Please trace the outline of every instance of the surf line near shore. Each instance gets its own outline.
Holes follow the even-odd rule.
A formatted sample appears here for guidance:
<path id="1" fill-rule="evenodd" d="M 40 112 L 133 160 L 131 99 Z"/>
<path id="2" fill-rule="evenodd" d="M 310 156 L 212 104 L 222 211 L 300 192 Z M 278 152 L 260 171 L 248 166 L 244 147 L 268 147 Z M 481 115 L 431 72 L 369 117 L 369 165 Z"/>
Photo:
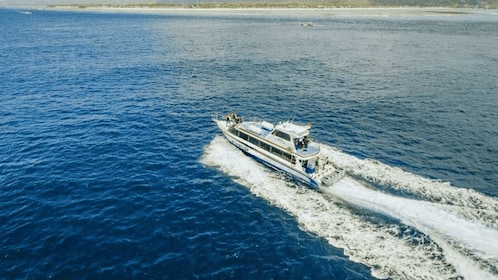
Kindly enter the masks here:
<path id="1" fill-rule="evenodd" d="M 428 16 L 447 15 L 445 16 L 472 14 L 476 12 L 476 9 L 466 8 L 432 7 L 276 7 L 242 7 L 199 7 L 193 6 L 189 7 L 181 6 L 158 6 L 108 5 L 52 5 L 41 8 L 45 10 L 72 11 L 103 12 L 121 13 L 170 14 L 215 15 L 225 14 L 230 15 L 264 15 L 287 16 L 321 16 L 325 17 L 342 16 Z"/>

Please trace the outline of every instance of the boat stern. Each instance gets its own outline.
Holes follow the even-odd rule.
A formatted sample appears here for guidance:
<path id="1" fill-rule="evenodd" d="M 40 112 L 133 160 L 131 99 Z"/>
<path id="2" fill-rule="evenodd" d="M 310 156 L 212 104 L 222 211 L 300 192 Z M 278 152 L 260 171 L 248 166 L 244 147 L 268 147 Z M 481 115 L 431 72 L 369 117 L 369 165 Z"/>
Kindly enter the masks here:
<path id="1" fill-rule="evenodd" d="M 323 186 L 328 187 L 333 185 L 343 178 L 345 175 L 345 171 L 343 170 L 339 170 L 335 169 L 335 170 L 329 173 L 322 177 L 321 182 Z"/>

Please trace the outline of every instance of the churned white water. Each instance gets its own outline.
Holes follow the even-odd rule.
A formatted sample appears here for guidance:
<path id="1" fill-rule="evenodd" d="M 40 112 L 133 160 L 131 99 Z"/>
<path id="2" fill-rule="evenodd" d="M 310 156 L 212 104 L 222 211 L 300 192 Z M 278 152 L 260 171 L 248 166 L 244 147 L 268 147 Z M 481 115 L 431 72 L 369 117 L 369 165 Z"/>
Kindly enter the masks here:
<path id="1" fill-rule="evenodd" d="M 497 266 L 498 247 L 494 241 L 498 239 L 498 230 L 484 220 L 475 219 L 460 214 L 473 205 L 457 206 L 465 203 L 465 196 L 458 201 L 448 211 L 448 205 L 425 200 L 406 198 L 383 192 L 367 186 L 362 182 L 347 176 L 333 186 L 316 191 L 300 186 L 296 186 L 286 178 L 268 169 L 249 158 L 232 146 L 222 136 L 218 136 L 206 147 L 202 162 L 207 165 L 215 166 L 256 195 L 294 216 L 303 230 L 324 238 L 333 246 L 344 249 L 345 254 L 352 260 L 370 266 L 373 275 L 380 278 L 389 277 L 411 279 L 429 278 L 440 279 L 462 276 L 468 279 L 494 279 Z M 362 161 L 329 147 L 326 151 L 340 159 L 343 167 L 350 167 L 361 162 L 364 173 L 381 181 L 397 181 L 409 188 L 411 184 L 419 186 L 426 182 L 433 185 L 442 184 L 447 192 L 456 197 L 460 190 L 443 183 L 430 181 L 414 174 L 404 173 L 410 176 L 398 176 L 401 170 L 384 165 L 374 161 Z M 492 206 L 493 200 L 485 196 L 480 196 L 481 201 L 475 201 L 476 205 L 488 203 Z M 410 191 L 415 192 L 420 191 L 415 187 Z M 381 175 L 376 178 L 376 169 Z M 426 188 L 435 187 L 426 184 Z M 352 174 L 360 172 L 352 170 Z"/>

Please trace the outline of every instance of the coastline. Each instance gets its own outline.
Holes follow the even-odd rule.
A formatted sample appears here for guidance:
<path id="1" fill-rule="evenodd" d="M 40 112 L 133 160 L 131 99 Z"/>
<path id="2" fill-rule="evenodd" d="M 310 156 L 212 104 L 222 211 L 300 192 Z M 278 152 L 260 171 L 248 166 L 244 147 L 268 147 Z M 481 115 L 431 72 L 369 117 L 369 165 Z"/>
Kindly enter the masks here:
<path id="1" fill-rule="evenodd" d="M 131 13 L 154 14 L 195 15 L 271 15 L 294 16 L 300 16 L 304 17 L 309 16 L 404 16 L 457 15 L 474 14 L 474 13 L 486 11 L 492 13 L 498 10 L 486 10 L 470 8 L 432 7 L 364 7 L 352 8 L 348 7 L 314 8 L 290 8 L 286 7 L 280 8 L 279 7 L 263 8 L 252 7 L 228 8 L 223 7 L 205 8 L 191 7 L 193 8 L 181 7 L 124 7 L 102 6 L 76 7 L 78 6 L 61 6 L 42 7 L 37 9 L 43 10 L 47 10 L 89 12 Z"/>

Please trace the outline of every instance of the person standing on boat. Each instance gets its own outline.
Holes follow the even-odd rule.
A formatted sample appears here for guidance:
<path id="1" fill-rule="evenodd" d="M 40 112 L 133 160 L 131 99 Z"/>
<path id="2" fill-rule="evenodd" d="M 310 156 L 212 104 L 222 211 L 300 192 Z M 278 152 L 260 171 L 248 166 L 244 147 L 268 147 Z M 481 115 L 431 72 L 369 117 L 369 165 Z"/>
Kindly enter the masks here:
<path id="1" fill-rule="evenodd" d="M 304 136 L 303 143 L 304 141 L 304 148 L 306 149 L 308 146 L 310 142 L 310 140 L 308 136 Z"/>

